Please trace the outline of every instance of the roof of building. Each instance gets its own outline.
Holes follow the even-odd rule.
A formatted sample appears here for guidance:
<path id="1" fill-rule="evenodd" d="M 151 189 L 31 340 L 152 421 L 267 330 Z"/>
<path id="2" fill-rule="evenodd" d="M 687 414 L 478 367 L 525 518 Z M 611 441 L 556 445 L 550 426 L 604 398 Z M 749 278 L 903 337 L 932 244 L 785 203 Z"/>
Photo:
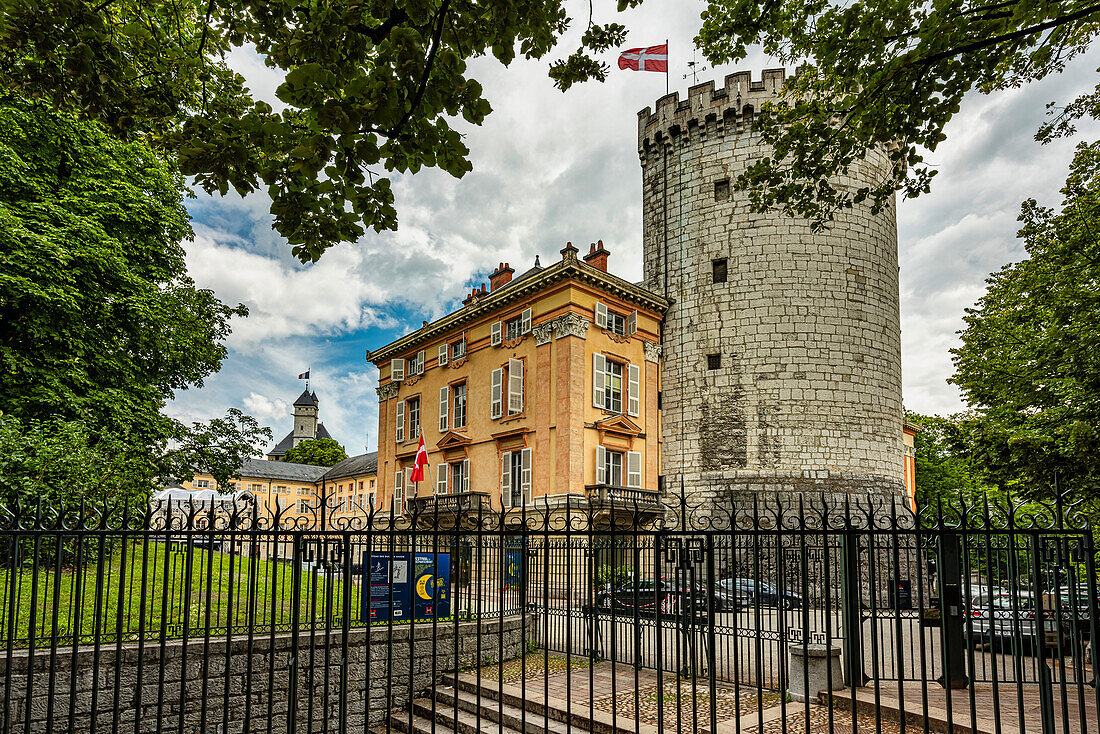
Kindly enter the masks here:
<path id="1" fill-rule="evenodd" d="M 294 402 L 293 405 L 298 406 L 316 406 L 319 402 L 314 391 L 311 393 L 307 388 Z"/>
<path id="2" fill-rule="evenodd" d="M 372 452 L 350 457 L 334 465 L 325 473 L 324 478 L 329 480 L 365 474 L 377 474 L 377 452 Z"/>
<path id="3" fill-rule="evenodd" d="M 283 456 L 294 444 L 294 433 L 293 430 L 285 436 L 271 451 L 267 452 L 267 456 Z M 328 439 L 332 438 L 322 422 L 318 424 L 316 439 L 320 439 L 324 438 Z"/>
<path id="4" fill-rule="evenodd" d="M 252 495 L 245 491 L 239 491 L 223 493 L 213 489 L 202 489 L 190 490 L 179 487 L 166 487 L 152 496 L 152 502 L 170 502 L 178 504 L 193 504 L 196 508 L 206 504 L 229 504 L 239 500 L 243 502 L 251 501 Z"/>
<path id="5" fill-rule="evenodd" d="M 240 477 L 250 477 L 266 479 L 307 482 L 316 482 L 328 471 L 328 467 L 258 459 L 249 459 L 243 464 L 238 473 Z"/>
<path id="6" fill-rule="evenodd" d="M 493 291 L 484 292 L 461 308 L 437 320 L 378 349 L 367 353 L 368 361 L 377 364 L 475 319 L 525 297 L 544 287 L 568 278 L 573 278 L 596 285 L 606 291 L 624 299 L 662 313 L 668 308 L 669 301 L 644 287 L 635 284 L 579 260 L 575 248 L 567 247 L 563 252 L 563 259 L 546 267 L 537 265 Z"/>

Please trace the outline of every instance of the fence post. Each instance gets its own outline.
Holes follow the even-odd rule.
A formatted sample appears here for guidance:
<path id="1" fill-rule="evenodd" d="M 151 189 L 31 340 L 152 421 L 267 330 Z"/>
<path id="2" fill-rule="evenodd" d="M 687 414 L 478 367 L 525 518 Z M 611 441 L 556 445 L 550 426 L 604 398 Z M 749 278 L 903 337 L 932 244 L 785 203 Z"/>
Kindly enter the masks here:
<path id="1" fill-rule="evenodd" d="M 945 688 L 964 688 L 969 684 L 965 669 L 965 655 L 962 598 L 960 583 L 962 575 L 959 538 L 957 534 L 941 529 L 938 538 L 938 549 L 937 576 L 941 610 L 941 643 L 942 675 L 938 682 Z"/>
<path id="2" fill-rule="evenodd" d="M 1043 592 L 1041 586 L 1043 562 L 1042 536 L 1037 532 L 1031 534 L 1032 587 L 1035 601 L 1034 620 L 1035 627 L 1032 645 L 1039 679 L 1039 694 L 1041 725 L 1043 734 L 1054 734 L 1055 730 L 1052 671 L 1046 660 L 1046 617 L 1043 601 Z M 1053 588 L 1057 593 L 1057 584 Z"/>
<path id="3" fill-rule="evenodd" d="M 291 575 L 292 579 L 291 602 L 291 651 L 289 669 L 287 711 L 287 733 L 292 734 L 297 731 L 297 686 L 298 676 L 299 628 L 300 618 L 302 554 L 303 537 L 300 531 L 296 531 L 291 534 L 292 542 L 292 566 Z M 271 653 L 274 660 L 274 649 Z M 272 622 L 274 628 L 274 618 Z"/>
<path id="4" fill-rule="evenodd" d="M 859 556 L 860 550 L 860 538 L 858 534 L 844 533 L 841 537 L 842 630 L 844 634 L 843 647 L 845 662 L 845 684 L 851 687 L 862 687 L 869 680 L 863 669 L 862 644 L 861 589 Z"/>

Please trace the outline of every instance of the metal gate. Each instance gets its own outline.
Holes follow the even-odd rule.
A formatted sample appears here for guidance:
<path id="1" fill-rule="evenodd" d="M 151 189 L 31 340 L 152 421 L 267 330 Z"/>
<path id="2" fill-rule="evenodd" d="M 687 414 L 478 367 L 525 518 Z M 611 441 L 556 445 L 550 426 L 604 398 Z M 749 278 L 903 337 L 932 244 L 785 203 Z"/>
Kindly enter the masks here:
<path id="1" fill-rule="evenodd" d="M 609 502 L 492 511 L 486 502 L 418 504 L 415 512 L 394 516 L 371 509 L 349 515 L 266 514 L 250 504 L 0 508 L 0 732 L 98 732 L 607 731 L 814 731 L 964 727 L 972 731 L 1081 732 L 1097 729 L 1096 651 L 1097 581 L 1093 533 L 1081 508 L 1058 503 L 947 503 L 920 517 L 885 499 L 804 497 L 736 502 L 724 504 Z"/>

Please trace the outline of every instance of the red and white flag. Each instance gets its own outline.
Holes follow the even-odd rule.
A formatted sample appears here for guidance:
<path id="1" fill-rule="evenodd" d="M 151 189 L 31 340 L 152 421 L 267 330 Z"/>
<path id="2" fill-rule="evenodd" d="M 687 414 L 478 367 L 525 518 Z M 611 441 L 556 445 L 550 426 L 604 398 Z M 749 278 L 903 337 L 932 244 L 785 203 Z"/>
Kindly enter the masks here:
<path id="1" fill-rule="evenodd" d="M 668 72 L 668 43 L 646 48 L 636 48 L 623 51 L 618 60 L 619 68 L 639 71 Z"/>
<path id="2" fill-rule="evenodd" d="M 417 452 L 412 470 L 410 474 L 410 480 L 414 482 L 419 482 L 424 480 L 424 469 L 428 464 L 427 453 L 423 437 L 423 433 L 421 433 Z"/>

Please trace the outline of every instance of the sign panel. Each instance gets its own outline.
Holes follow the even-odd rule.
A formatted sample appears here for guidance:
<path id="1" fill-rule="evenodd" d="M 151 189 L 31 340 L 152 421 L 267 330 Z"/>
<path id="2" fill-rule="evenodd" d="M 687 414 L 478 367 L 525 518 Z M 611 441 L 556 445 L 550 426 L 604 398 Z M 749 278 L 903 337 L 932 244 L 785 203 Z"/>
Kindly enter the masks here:
<path id="1" fill-rule="evenodd" d="M 369 621 L 397 621 L 450 616 L 450 554 L 414 553 L 363 553 L 363 609 L 369 609 Z"/>
<path id="2" fill-rule="evenodd" d="M 413 614 L 415 619 L 446 618 L 450 613 L 450 554 L 415 553 L 413 561 Z"/>
<path id="3" fill-rule="evenodd" d="M 410 603 L 409 560 L 406 554 L 385 555 L 364 553 L 363 607 L 369 610 L 369 621 L 384 621 L 408 619 L 411 615 Z"/>

